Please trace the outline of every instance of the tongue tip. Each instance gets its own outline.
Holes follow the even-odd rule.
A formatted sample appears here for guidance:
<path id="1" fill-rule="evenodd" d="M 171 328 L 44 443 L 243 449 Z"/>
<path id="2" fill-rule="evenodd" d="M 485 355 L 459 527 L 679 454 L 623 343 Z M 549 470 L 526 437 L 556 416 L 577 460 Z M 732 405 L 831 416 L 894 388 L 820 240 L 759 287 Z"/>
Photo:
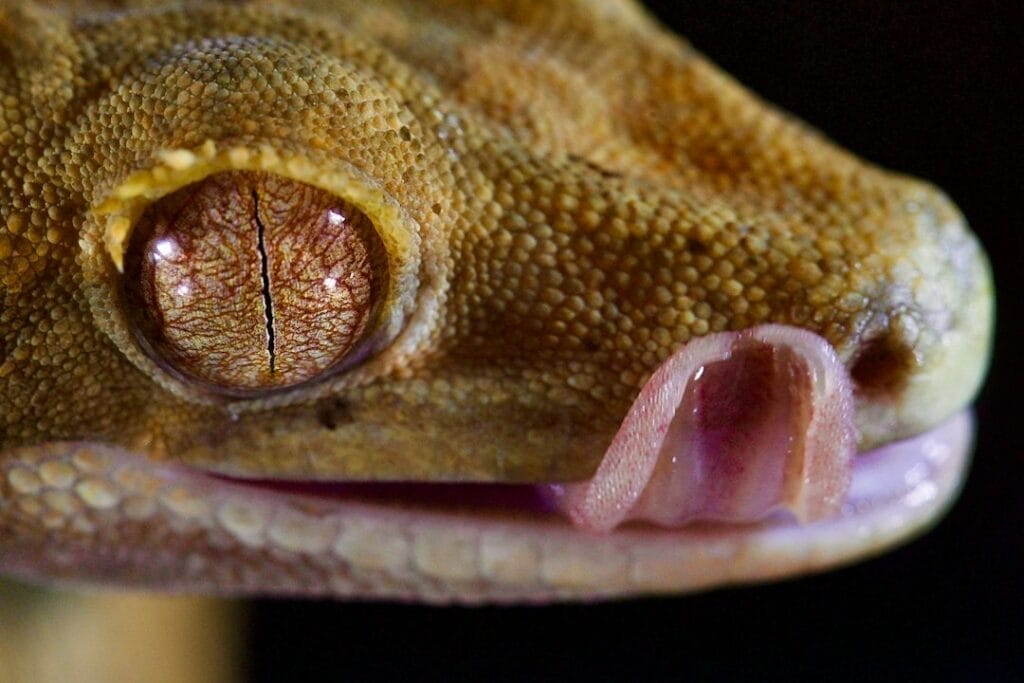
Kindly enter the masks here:
<path id="1" fill-rule="evenodd" d="M 692 341 L 668 358 L 652 375 L 630 409 L 592 479 L 557 487 L 555 505 L 581 530 L 606 533 L 627 520 L 643 520 L 663 526 L 676 526 L 703 519 L 737 522 L 756 521 L 784 508 L 800 523 L 810 523 L 839 512 L 850 480 L 850 464 L 855 448 L 850 378 L 828 342 L 807 330 L 781 325 L 763 325 L 749 330 L 711 334 Z"/>

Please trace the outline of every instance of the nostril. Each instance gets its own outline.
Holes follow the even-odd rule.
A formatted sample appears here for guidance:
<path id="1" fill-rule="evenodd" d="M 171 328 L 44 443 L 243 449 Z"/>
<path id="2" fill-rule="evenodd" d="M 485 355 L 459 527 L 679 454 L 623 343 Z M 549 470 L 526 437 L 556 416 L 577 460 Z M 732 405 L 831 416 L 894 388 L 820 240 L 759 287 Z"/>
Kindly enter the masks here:
<path id="1" fill-rule="evenodd" d="M 853 380 L 855 393 L 873 399 L 898 397 L 905 388 L 912 368 L 915 362 L 913 351 L 903 342 L 890 336 L 884 336 L 867 341 L 852 363 L 850 373 Z"/>

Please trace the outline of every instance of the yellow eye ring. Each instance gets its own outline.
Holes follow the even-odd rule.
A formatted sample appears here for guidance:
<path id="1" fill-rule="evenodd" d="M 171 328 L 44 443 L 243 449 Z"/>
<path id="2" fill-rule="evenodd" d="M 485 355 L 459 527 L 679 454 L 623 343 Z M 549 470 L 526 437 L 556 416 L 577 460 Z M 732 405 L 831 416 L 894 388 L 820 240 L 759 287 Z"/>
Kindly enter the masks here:
<path id="1" fill-rule="evenodd" d="M 287 389 L 322 384 L 326 390 L 362 384 L 384 372 L 408 344 L 417 344 L 421 336 L 404 334 L 414 312 L 437 296 L 432 286 L 421 286 L 422 256 L 420 226 L 397 201 L 366 174 L 342 160 L 312 151 L 296 156 L 267 147 L 220 147 L 209 141 L 200 147 L 159 152 L 155 165 L 133 173 L 107 192 L 96 204 L 82 230 L 80 262 L 87 297 L 98 327 L 134 365 L 174 394 L 199 403 L 223 404 L 226 398 L 236 410 L 258 409 L 269 401 L 282 406 L 309 394 Z M 362 271 L 369 278 L 371 297 L 356 305 L 342 304 L 334 311 L 361 311 L 365 320 L 346 320 L 344 334 L 328 333 L 309 358 L 287 371 L 275 327 L 275 372 L 269 373 L 269 360 L 260 371 L 256 355 L 268 356 L 265 288 L 260 271 L 259 309 L 242 313 L 250 321 L 261 320 L 262 341 L 254 346 L 251 332 L 249 353 L 195 363 L 194 356 L 200 355 L 194 339 L 177 348 L 159 333 L 160 303 L 154 321 L 139 312 L 154 303 L 153 292 L 129 294 L 130 280 L 140 275 L 128 252 L 149 243 L 143 234 L 154 234 L 153 218 L 162 212 L 181 214 L 182 199 L 205 184 L 213 199 L 226 191 L 215 186 L 230 178 L 247 185 L 247 209 L 239 213 L 250 228 L 256 263 L 265 264 L 271 276 L 271 259 L 259 259 L 259 222 L 263 222 L 263 248 L 277 233 L 292 243 L 278 250 L 292 253 L 315 242 L 320 218 L 328 222 L 320 236 L 331 235 L 330 210 L 353 221 L 349 245 L 361 244 L 370 268 Z M 290 334 L 297 354 L 309 349 L 309 335 L 322 336 L 330 324 L 330 307 L 320 312 L 319 333 L 298 332 L 319 303 L 306 300 Z M 276 201 L 278 218 L 256 218 L 255 208 L 270 209 Z M 302 293 L 294 287 L 289 301 L 280 300 L 277 305 L 296 304 Z M 282 231 L 266 229 L 275 219 L 283 225 Z M 244 356 L 250 363 L 248 370 L 230 365 L 240 365 Z M 276 311 L 275 323 L 283 325 L 282 311 Z M 206 234 L 206 228 L 196 228 L 194 238 Z M 334 277 L 325 271 L 319 285 Z M 312 206 L 321 211 L 315 219 Z"/>

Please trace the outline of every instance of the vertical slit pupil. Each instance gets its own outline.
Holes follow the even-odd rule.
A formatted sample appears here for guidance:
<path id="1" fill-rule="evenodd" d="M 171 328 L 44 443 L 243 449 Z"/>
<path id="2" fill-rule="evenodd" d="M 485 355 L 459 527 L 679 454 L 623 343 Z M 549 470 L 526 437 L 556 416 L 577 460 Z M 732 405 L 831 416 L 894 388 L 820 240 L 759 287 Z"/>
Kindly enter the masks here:
<path id="1" fill-rule="evenodd" d="M 259 217 L 259 200 L 257 191 L 252 190 L 254 219 L 257 225 L 258 251 L 260 256 L 261 268 L 262 292 L 267 334 L 267 349 L 269 360 L 269 370 L 272 375 L 275 371 L 275 340 L 273 303 L 270 288 L 269 269 L 268 258 L 265 243 L 265 227 Z"/>
<path id="2" fill-rule="evenodd" d="M 142 351 L 176 377 L 227 396 L 253 396 L 304 384 L 350 367 L 340 361 L 366 342 L 365 335 L 376 323 L 388 285 L 388 252 L 372 222 L 346 200 L 319 188 L 264 172 L 224 171 L 185 186 L 148 205 L 136 223 L 126 249 L 123 294 L 132 329 Z"/>

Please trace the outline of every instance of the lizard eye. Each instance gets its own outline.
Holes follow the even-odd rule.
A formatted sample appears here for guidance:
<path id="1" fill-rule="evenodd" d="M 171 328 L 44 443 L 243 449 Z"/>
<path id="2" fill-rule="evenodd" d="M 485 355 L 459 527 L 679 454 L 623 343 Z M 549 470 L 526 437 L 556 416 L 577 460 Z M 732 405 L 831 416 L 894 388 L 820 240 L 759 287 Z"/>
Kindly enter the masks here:
<path id="1" fill-rule="evenodd" d="M 143 349 L 169 371 L 225 394 L 248 395 L 299 385 L 329 375 L 355 356 L 375 322 L 388 280 L 388 262 L 381 238 L 368 217 L 346 201 L 322 189 L 267 172 L 229 171 L 214 174 L 165 196 L 147 207 L 135 225 L 125 253 L 124 295 L 134 332 Z"/>

